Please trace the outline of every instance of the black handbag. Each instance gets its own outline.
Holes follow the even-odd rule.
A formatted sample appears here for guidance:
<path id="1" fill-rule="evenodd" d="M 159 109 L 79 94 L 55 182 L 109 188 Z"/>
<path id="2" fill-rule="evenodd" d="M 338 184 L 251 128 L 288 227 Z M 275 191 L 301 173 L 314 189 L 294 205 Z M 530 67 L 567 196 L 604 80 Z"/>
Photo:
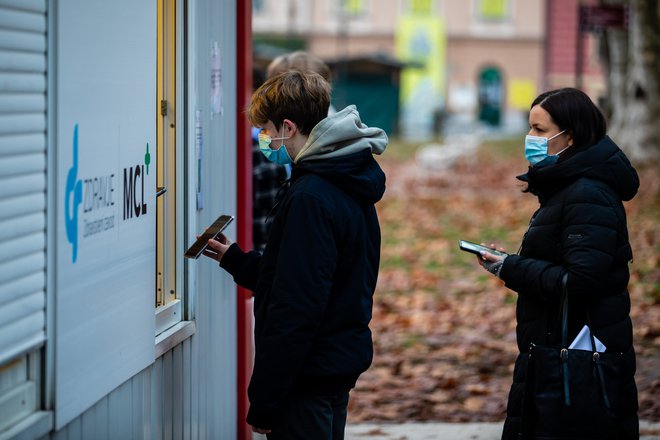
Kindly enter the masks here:
<path id="1" fill-rule="evenodd" d="M 567 340 L 568 326 L 568 296 L 566 290 L 566 276 L 564 276 L 561 316 L 562 324 L 561 347 L 552 347 L 530 344 L 523 401 L 520 439 L 599 439 L 618 438 L 618 414 L 621 414 L 620 408 L 623 384 L 625 380 L 626 361 L 624 353 L 608 352 L 600 353 L 596 351 L 594 338 L 589 320 L 587 315 L 592 350 L 569 349 Z"/>

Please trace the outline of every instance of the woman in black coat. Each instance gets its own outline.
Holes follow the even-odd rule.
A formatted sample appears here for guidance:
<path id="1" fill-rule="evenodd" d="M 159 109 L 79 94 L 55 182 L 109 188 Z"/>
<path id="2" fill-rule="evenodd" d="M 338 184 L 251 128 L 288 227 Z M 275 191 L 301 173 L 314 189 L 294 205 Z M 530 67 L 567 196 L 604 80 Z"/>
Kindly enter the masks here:
<path id="1" fill-rule="evenodd" d="M 606 134 L 606 120 L 587 95 L 577 89 L 565 88 L 541 94 L 532 104 L 529 116 L 530 131 L 525 140 L 525 154 L 531 165 L 527 173 L 517 178 L 528 183 L 527 191 L 539 197 L 540 206 L 533 216 L 518 253 L 501 256 L 485 253 L 480 259 L 480 264 L 503 280 L 507 287 L 518 293 L 517 308 L 517 342 L 520 353 L 516 361 L 502 439 L 519 439 L 524 386 L 530 342 L 539 345 L 559 346 L 561 322 L 559 318 L 560 302 L 565 280 L 569 304 L 568 341 L 572 341 L 587 322 L 587 313 L 595 337 L 605 345 L 606 351 L 624 353 L 628 366 L 623 372 L 620 410 L 606 435 L 613 439 L 635 439 L 639 437 L 637 392 L 634 380 L 635 354 L 632 345 L 632 325 L 630 317 L 630 299 L 627 289 L 629 278 L 628 263 L 632 260 L 623 201 L 628 201 L 636 194 L 639 184 L 638 175 L 624 154 Z M 577 438 L 571 427 L 564 427 L 555 438 Z"/>

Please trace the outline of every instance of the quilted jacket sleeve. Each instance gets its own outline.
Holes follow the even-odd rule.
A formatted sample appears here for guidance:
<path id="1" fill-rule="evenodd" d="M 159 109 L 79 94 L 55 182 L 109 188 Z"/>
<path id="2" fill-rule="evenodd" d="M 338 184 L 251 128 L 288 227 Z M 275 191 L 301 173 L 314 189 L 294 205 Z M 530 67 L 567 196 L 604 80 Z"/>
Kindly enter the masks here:
<path id="1" fill-rule="evenodd" d="M 568 272 L 568 289 L 570 295 L 593 296 L 605 287 L 603 283 L 613 265 L 618 245 L 618 232 L 620 228 L 620 220 L 615 209 L 616 199 L 602 187 L 586 179 L 578 182 L 568 189 L 563 196 L 563 202 L 557 225 L 559 231 L 560 261 L 551 261 L 526 257 L 522 255 L 511 255 L 505 261 L 500 275 L 508 287 L 522 295 L 538 300 L 551 300 L 558 297 L 562 291 L 562 275 Z"/>

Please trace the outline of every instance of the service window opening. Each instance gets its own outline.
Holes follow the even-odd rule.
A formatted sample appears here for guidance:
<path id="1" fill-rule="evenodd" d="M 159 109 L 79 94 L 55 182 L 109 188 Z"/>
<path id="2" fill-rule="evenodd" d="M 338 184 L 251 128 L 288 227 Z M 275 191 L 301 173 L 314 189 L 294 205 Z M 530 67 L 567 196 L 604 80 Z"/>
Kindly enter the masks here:
<path id="1" fill-rule="evenodd" d="M 157 90 L 156 117 L 157 125 L 156 166 L 157 178 L 156 263 L 156 283 L 155 302 L 157 318 L 156 323 L 156 334 L 160 333 L 178 322 L 182 319 L 182 312 L 177 266 L 177 226 L 176 217 L 177 208 L 180 203 L 176 189 L 176 179 L 177 161 L 180 155 L 177 149 L 177 101 L 176 97 L 177 87 L 177 9 L 176 0 L 158 0 L 157 43 Z"/>

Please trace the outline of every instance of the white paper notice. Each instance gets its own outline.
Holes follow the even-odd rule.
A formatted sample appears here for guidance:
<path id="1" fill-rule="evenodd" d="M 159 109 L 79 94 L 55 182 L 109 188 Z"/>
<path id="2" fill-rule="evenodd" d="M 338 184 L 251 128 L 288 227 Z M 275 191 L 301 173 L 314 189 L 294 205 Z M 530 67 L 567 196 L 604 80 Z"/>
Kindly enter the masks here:
<path id="1" fill-rule="evenodd" d="M 201 110 L 195 110 L 195 150 L 197 166 L 196 195 L 196 204 L 197 210 L 203 209 L 204 203 L 202 188 L 202 168 L 203 146 L 202 114 Z"/>
<path id="2" fill-rule="evenodd" d="M 589 328 L 586 324 L 578 334 L 571 344 L 569 345 L 569 349 L 576 349 L 583 350 L 592 351 L 592 348 L 590 338 Z M 595 346 L 597 352 L 605 352 L 606 346 L 594 336 Z"/>
<path id="3" fill-rule="evenodd" d="M 211 116 L 218 114 L 222 115 L 223 111 L 222 94 L 222 76 L 221 53 L 220 47 L 217 41 L 213 43 L 211 54 Z"/>

